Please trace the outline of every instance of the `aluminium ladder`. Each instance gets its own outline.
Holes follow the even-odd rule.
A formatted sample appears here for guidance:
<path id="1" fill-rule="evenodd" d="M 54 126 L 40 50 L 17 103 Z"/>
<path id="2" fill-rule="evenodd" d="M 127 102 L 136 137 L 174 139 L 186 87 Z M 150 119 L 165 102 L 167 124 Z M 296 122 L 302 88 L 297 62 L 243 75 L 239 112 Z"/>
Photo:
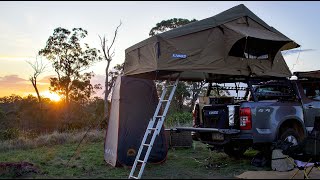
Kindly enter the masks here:
<path id="1" fill-rule="evenodd" d="M 164 87 L 156 109 L 153 118 L 151 119 L 150 120 L 145 133 L 141 144 L 133 165 L 130 174 L 128 178 L 131 179 L 140 179 L 143 173 L 145 166 L 147 162 L 154 143 L 156 138 L 160 133 L 162 127 L 168 110 L 175 91 L 179 81 L 179 79 L 180 73 L 179 75 L 176 79 L 173 85 L 169 85 L 169 80 L 167 81 L 165 86 Z M 167 100 L 164 99 L 167 91 L 168 87 L 172 87 L 169 97 Z M 159 115 L 160 110 L 163 102 L 166 102 L 164 110 L 162 114 L 163 115 Z M 137 168 L 138 164 L 141 165 L 139 170 L 138 177 L 134 175 Z M 142 155 L 142 151 L 147 148 L 147 150 L 144 157 Z M 149 143 L 147 143 L 147 141 L 148 137 L 152 137 Z M 157 125 L 154 127 L 155 123 Z"/>

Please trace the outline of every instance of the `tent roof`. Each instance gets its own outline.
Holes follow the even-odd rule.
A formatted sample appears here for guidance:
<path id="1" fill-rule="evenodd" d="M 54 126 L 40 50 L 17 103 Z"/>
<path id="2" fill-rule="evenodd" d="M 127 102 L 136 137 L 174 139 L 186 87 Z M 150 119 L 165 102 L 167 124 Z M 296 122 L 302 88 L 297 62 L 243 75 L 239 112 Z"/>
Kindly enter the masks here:
<path id="1" fill-rule="evenodd" d="M 287 39 L 289 41 L 293 41 L 287 37 L 283 34 L 274 28 L 265 23 L 264 21 L 257 16 L 244 5 L 240 4 L 216 15 L 199 21 L 193 22 L 188 24 L 156 35 L 138 43 L 126 49 L 126 52 L 129 52 L 151 42 L 158 37 L 166 38 L 167 39 L 185 35 L 197 32 L 216 27 L 223 24 L 237 19 L 241 17 L 248 17 L 252 19 L 269 30 L 283 37 L 283 39 Z M 298 43 L 296 47 L 299 47 Z"/>

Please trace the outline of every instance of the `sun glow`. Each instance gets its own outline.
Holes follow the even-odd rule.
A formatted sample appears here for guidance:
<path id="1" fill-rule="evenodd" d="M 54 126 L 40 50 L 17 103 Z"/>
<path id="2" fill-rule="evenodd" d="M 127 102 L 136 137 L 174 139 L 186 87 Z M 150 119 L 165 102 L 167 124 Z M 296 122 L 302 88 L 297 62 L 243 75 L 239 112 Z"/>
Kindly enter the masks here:
<path id="1" fill-rule="evenodd" d="M 61 99 L 61 98 L 58 94 L 50 92 L 51 91 L 44 91 L 46 92 L 42 92 L 41 95 L 50 99 L 53 101 L 60 101 Z"/>

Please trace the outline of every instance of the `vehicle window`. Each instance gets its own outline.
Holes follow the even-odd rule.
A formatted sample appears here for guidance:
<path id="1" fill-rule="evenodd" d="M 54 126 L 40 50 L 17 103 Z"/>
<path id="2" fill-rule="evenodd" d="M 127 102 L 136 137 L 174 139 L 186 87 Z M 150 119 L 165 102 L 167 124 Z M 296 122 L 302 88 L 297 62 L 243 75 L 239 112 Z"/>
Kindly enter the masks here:
<path id="1" fill-rule="evenodd" d="M 301 82 L 305 96 L 310 99 L 320 101 L 320 82 L 303 82 L 302 84 Z"/>
<path id="2" fill-rule="evenodd" d="M 258 100 L 278 100 L 278 99 L 287 97 L 288 98 L 293 98 L 294 96 L 290 87 L 277 84 L 279 85 L 254 85 L 254 91 L 257 96 Z"/>
<path id="3" fill-rule="evenodd" d="M 222 98 L 227 99 L 232 97 L 236 103 L 237 102 L 248 100 L 246 101 L 252 100 L 252 97 L 250 91 L 249 91 L 247 83 L 237 82 L 235 83 L 212 83 L 211 85 L 209 82 L 207 86 L 205 85 L 202 90 L 199 94 L 199 96 L 208 96 L 218 98 Z"/>
<path id="4" fill-rule="evenodd" d="M 280 86 L 259 86 L 261 87 L 257 87 L 256 92 L 261 93 L 276 93 L 274 94 L 279 93 L 289 93 L 288 88 L 287 88 L 283 86 L 282 87 Z"/>

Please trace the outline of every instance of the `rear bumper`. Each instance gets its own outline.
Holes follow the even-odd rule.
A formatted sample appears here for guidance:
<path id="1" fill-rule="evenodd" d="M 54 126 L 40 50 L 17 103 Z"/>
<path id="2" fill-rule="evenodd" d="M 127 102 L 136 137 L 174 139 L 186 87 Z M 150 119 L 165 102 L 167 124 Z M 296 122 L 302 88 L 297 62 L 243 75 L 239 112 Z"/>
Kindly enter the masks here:
<path id="1" fill-rule="evenodd" d="M 229 135 L 236 134 L 240 133 L 240 130 L 234 129 L 225 129 L 209 128 L 201 128 L 185 127 L 177 127 L 176 129 L 179 131 L 186 131 L 201 132 L 199 133 L 204 132 L 208 132 L 206 133 L 215 132 L 220 132 L 218 133 Z"/>
<path id="2" fill-rule="evenodd" d="M 249 146 L 256 144 L 264 144 L 273 142 L 272 135 L 273 134 L 261 134 L 257 131 L 258 132 L 255 132 L 251 130 L 245 130 L 229 129 L 207 128 L 182 127 L 176 127 L 177 131 L 191 131 L 192 139 L 196 141 L 200 141 L 203 143 L 215 146 L 223 146 L 228 143 L 238 143 L 244 145 L 245 143 L 248 147 Z M 215 140 L 212 138 L 212 134 L 223 134 L 224 138 L 223 140 Z"/>
<path id="3" fill-rule="evenodd" d="M 211 145 L 223 146 L 225 144 L 229 143 L 232 139 L 232 137 L 237 136 L 239 135 L 240 131 L 241 130 L 233 129 L 228 129 L 208 128 L 204 128 L 184 127 L 176 127 L 177 131 L 191 131 L 192 139 L 197 141 L 201 141 L 203 143 Z M 221 134 L 220 137 L 221 137 L 222 135 L 223 139 L 213 139 L 212 135 L 214 134 Z"/>

